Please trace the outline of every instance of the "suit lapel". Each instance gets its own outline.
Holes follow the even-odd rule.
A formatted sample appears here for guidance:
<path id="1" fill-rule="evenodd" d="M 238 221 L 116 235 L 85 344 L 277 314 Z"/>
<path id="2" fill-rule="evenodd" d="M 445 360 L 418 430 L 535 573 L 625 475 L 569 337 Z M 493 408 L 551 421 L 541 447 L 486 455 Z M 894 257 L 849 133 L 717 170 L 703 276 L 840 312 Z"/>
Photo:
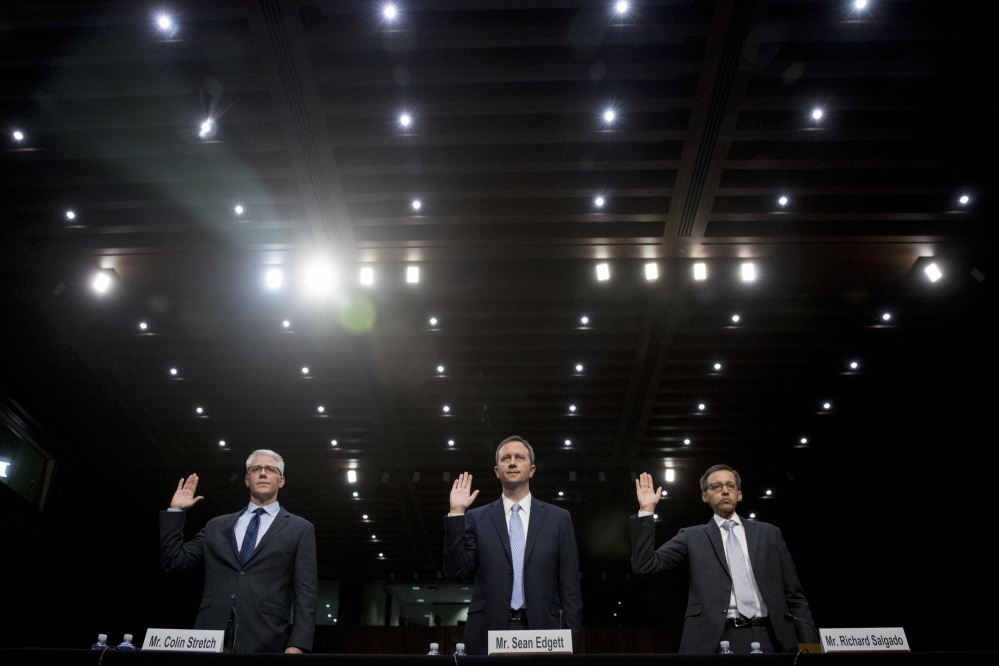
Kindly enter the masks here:
<path id="1" fill-rule="evenodd" d="M 745 519 L 740 517 L 747 539 L 747 548 L 749 555 L 750 563 L 754 572 L 757 568 L 757 553 L 759 545 L 759 532 L 755 524 Z"/>
<path id="2" fill-rule="evenodd" d="M 727 575 L 731 578 L 731 574 L 725 554 L 721 531 L 713 517 L 708 522 L 706 526 L 706 530 L 710 542 L 720 563 Z"/>
<path id="3" fill-rule="evenodd" d="M 512 558 L 508 531 L 502 498 L 501 498 L 487 507 L 487 512 L 492 523 L 498 534 L 499 540 L 502 545 L 508 559 L 512 563 Z"/>
<path id="4" fill-rule="evenodd" d="M 285 509 L 281 508 L 262 538 L 250 558 L 251 561 L 274 537 L 290 523 L 290 514 Z"/>
<path id="5" fill-rule="evenodd" d="M 530 516 L 527 526 L 527 538 L 525 546 L 525 564 L 528 560 L 541 531 L 541 527 L 546 517 L 548 505 L 532 497 Z"/>
<path id="6" fill-rule="evenodd" d="M 243 509 L 231 515 L 226 519 L 224 529 L 224 535 L 230 546 L 235 562 L 239 565 L 239 545 L 236 541 L 234 532 L 236 523 L 240 516 L 246 511 L 246 506 Z"/>

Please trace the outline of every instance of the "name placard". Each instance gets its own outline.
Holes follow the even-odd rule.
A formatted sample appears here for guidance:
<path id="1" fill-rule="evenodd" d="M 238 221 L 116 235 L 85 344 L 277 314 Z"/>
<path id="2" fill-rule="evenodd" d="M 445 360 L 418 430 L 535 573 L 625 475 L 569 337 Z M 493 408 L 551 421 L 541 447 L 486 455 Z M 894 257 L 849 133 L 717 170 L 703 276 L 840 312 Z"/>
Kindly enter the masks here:
<path id="1" fill-rule="evenodd" d="M 905 651 L 910 650 L 903 628 L 899 627 L 889 627 L 887 628 L 834 628 L 820 629 L 820 635 L 823 652 L 878 651 L 886 650 Z"/>
<path id="2" fill-rule="evenodd" d="M 572 643 L 571 630 L 567 629 L 539 630 L 520 630 L 488 631 L 488 655 L 521 654 L 572 654 Z"/>
<path id="3" fill-rule="evenodd" d="M 167 651 L 222 652 L 224 630 L 169 629 L 150 628 L 146 632 L 142 650 Z"/>

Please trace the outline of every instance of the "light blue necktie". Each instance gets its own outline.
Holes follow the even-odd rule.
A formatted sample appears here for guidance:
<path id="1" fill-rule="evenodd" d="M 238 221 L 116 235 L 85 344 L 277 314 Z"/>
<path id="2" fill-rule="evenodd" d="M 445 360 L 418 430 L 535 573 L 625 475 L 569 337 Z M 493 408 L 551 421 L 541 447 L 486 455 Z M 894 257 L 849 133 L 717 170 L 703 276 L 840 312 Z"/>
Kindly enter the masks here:
<path id="1" fill-rule="evenodd" d="M 525 598 L 523 572 L 524 574 L 525 540 L 525 534 L 519 512 L 521 508 L 519 504 L 514 503 L 512 507 L 509 532 L 514 576 L 511 600 L 511 608 L 517 610 L 524 606 Z"/>
<path id="2" fill-rule="evenodd" d="M 252 555 L 255 549 L 260 523 L 260 515 L 266 511 L 261 507 L 256 509 L 247 527 L 239 553 L 240 563 L 245 564 Z"/>
<path id="3" fill-rule="evenodd" d="M 758 610 L 753 589 L 752 583 L 740 542 L 734 531 L 735 524 L 734 520 L 728 520 L 722 525 L 728 533 L 727 542 L 727 554 L 735 592 L 736 602 L 739 613 L 748 618 L 754 618 Z"/>

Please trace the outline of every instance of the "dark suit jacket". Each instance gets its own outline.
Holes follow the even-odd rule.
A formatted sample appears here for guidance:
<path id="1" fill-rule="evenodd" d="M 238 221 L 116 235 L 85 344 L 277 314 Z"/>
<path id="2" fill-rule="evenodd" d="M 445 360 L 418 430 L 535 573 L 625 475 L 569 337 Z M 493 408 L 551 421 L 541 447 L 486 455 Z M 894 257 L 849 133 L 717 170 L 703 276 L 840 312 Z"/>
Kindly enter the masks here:
<path id="1" fill-rule="evenodd" d="M 487 654 L 487 631 L 507 629 L 513 580 L 513 570 L 508 532 L 502 499 L 469 511 L 463 516 L 448 517 L 445 522 L 444 573 L 449 579 L 475 579 L 464 636 L 467 654 Z M 582 613 L 578 552 L 570 516 L 567 511 L 532 497 L 525 549 L 524 581 L 527 622 L 531 629 L 572 629 L 574 647 L 579 647 Z"/>
<path id="2" fill-rule="evenodd" d="M 282 652 L 290 645 L 307 651 L 312 649 L 318 594 L 317 562 L 314 526 L 308 521 L 281 508 L 255 551 L 245 566 L 240 564 L 234 533 L 235 523 L 245 509 L 229 515 L 213 518 L 191 541 L 183 542 L 184 512 L 160 511 L 161 565 L 164 571 L 187 568 L 203 561 L 205 570 L 204 590 L 194 629 L 226 630 L 231 610 L 235 608 L 237 621 L 234 650 L 239 653 Z"/>
<path id="3" fill-rule="evenodd" d="M 652 516 L 641 517 L 633 516 L 630 520 L 632 547 L 632 568 L 637 573 L 649 573 L 687 567 L 690 575 L 688 602 L 679 653 L 715 653 L 721 638 L 730 601 L 732 582 L 725 555 L 721 532 L 713 518 L 707 524 L 681 529 L 676 536 L 654 551 L 655 522 Z M 742 519 L 746 534 L 747 545 L 754 576 L 769 617 L 777 643 L 775 649 L 791 652 L 796 651 L 798 642 L 820 642 L 814 629 L 801 622 L 794 622 L 784 617 L 787 611 L 810 624 L 814 624 L 791 557 L 779 529 L 771 524 Z"/>

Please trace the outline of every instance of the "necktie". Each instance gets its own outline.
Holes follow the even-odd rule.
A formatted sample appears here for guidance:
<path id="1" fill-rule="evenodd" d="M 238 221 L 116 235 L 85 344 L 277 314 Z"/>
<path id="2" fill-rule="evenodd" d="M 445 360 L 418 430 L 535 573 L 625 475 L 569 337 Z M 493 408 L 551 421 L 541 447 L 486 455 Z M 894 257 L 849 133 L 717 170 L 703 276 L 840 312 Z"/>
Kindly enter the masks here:
<path id="1" fill-rule="evenodd" d="M 261 507 L 256 509 L 247 527 L 239 553 L 240 563 L 245 564 L 252 555 L 255 549 L 260 523 L 260 517 L 266 510 Z"/>
<path id="2" fill-rule="evenodd" d="M 723 525 L 728 533 L 727 540 L 727 552 L 730 570 L 734 586 L 736 602 L 739 613 L 748 618 L 753 618 L 757 613 L 757 606 L 750 576 L 740 542 L 734 531 L 735 524 L 734 520 L 727 520 Z"/>
<path id="3" fill-rule="evenodd" d="M 523 574 L 525 551 L 525 534 L 519 512 L 521 508 L 519 504 L 514 503 L 512 507 L 509 532 L 514 576 L 511 600 L 511 608 L 517 610 L 524 606 L 525 598 Z"/>

